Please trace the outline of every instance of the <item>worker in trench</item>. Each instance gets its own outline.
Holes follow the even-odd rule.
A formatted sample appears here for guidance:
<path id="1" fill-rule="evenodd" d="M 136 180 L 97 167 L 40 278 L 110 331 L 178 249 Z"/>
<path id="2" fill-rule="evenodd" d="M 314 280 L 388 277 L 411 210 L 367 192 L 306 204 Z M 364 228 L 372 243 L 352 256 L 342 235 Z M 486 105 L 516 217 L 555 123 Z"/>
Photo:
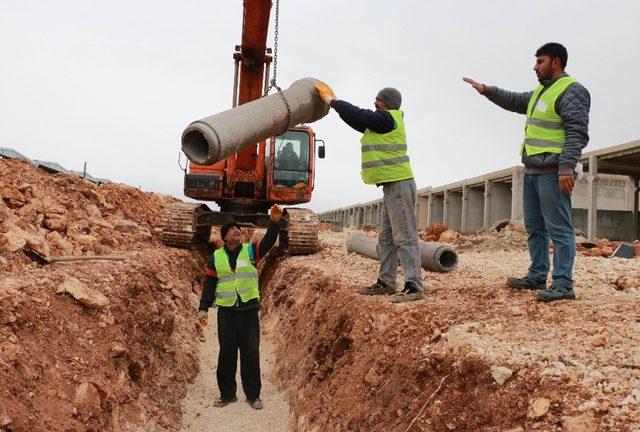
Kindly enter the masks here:
<path id="1" fill-rule="evenodd" d="M 378 236 L 380 263 L 379 274 L 376 282 L 359 290 L 360 295 L 391 295 L 391 302 L 398 303 L 424 299 L 424 289 L 421 272 L 418 231 L 415 211 L 416 185 L 407 153 L 407 142 L 404 121 L 404 113 L 400 109 L 402 101 L 401 93 L 394 88 L 388 87 L 379 91 L 374 102 L 375 110 L 363 109 L 336 98 L 332 89 L 324 83 L 317 83 L 316 88 L 325 102 L 338 113 L 341 119 L 348 125 L 363 134 L 361 141 L 361 177 L 366 184 L 382 187 L 383 193 L 382 213 Z M 405 273 L 405 283 L 403 289 L 397 292 L 396 283 L 398 264 L 398 257 Z"/>
<path id="2" fill-rule="evenodd" d="M 260 399 L 261 385 L 259 347 L 260 338 L 259 319 L 259 286 L 257 262 L 266 255 L 276 242 L 280 230 L 279 223 L 283 210 L 275 204 L 269 211 L 271 221 L 265 234 L 261 240 L 255 243 L 243 243 L 243 235 L 238 224 L 234 222 L 227 222 L 221 227 L 220 234 L 225 246 L 216 250 L 209 258 L 205 271 L 205 280 L 199 306 L 199 320 L 206 327 L 208 319 L 208 309 L 213 306 L 218 308 L 217 318 L 219 351 L 216 375 L 221 398 L 214 402 L 214 407 L 224 407 L 237 400 L 236 393 L 236 374 L 238 351 L 240 355 L 241 381 L 246 400 L 253 409 L 263 409 L 263 404 Z"/>
<path id="3" fill-rule="evenodd" d="M 571 194 L 574 187 L 577 164 L 589 140 L 588 131 L 590 96 L 586 88 L 565 72 L 568 56 L 566 48 L 559 43 L 547 43 L 537 50 L 534 69 L 540 84 L 534 91 L 521 93 L 508 91 L 479 83 L 469 78 L 464 78 L 477 92 L 504 109 L 526 115 L 525 134 L 520 150 L 524 171 L 523 201 L 525 226 L 528 233 L 528 247 L 532 262 L 527 275 L 521 278 L 512 277 L 507 280 L 508 285 L 517 290 L 537 290 L 537 299 L 541 301 L 574 300 L 572 270 L 575 257 L 575 236 L 571 218 Z M 547 276 L 550 270 L 549 249 L 550 237 L 554 246 L 552 282 L 547 290 Z"/>

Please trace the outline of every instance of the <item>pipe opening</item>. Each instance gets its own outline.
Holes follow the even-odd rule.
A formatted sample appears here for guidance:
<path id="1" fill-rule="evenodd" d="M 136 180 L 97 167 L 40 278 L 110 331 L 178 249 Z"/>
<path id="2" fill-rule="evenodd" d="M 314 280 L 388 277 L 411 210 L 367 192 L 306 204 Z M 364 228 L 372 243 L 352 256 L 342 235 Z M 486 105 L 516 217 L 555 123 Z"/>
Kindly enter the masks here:
<path id="1" fill-rule="evenodd" d="M 442 267 L 446 271 L 450 271 L 454 269 L 457 265 L 458 261 L 458 256 L 456 252 L 449 249 L 445 249 L 439 254 L 438 261 Z"/>
<path id="2" fill-rule="evenodd" d="M 204 135 L 201 131 L 192 129 L 184 134 L 182 140 L 182 149 L 188 159 L 197 164 L 205 165 L 209 151 L 209 145 Z"/>

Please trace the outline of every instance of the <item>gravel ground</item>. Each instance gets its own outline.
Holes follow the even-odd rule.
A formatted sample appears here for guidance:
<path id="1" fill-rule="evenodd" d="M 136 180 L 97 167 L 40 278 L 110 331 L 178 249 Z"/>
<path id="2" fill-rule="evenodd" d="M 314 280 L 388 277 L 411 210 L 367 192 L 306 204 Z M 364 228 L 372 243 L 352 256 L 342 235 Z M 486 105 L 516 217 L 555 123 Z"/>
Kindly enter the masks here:
<path id="1" fill-rule="evenodd" d="M 289 389 L 293 431 L 404 431 L 415 418 L 412 431 L 483 431 L 487 432 L 535 430 L 573 432 L 617 431 L 640 432 L 640 312 L 640 260 L 577 256 L 574 269 L 577 300 L 547 304 L 535 302 L 535 293 L 512 290 L 503 283 L 508 275 L 525 275 L 530 257 L 516 235 L 497 236 L 461 253 L 459 267 L 451 273 L 424 273 L 427 298 L 411 304 L 393 305 L 383 296 L 366 297 L 357 294 L 357 288 L 375 280 L 379 262 L 346 252 L 344 244 L 349 233 L 322 233 L 323 251 L 313 256 L 284 258 L 266 278 L 262 307 L 269 318 L 279 317 L 277 340 L 277 377 Z M 428 405 L 422 406 L 442 381 L 444 386 Z"/>
<path id="2" fill-rule="evenodd" d="M 261 398 L 264 404 L 264 409 L 260 411 L 252 410 L 244 400 L 240 382 L 239 367 L 237 376 L 238 390 L 238 402 L 223 408 L 213 408 L 213 403 L 219 396 L 215 375 L 215 371 L 217 363 L 218 345 L 215 318 L 216 310 L 211 310 L 210 315 L 209 325 L 205 331 L 205 340 L 200 347 L 200 372 L 182 403 L 183 418 L 181 430 L 187 432 L 235 432 L 240 430 L 255 431 L 284 432 L 288 431 L 289 417 L 289 406 L 284 394 L 279 392 L 270 379 L 273 373 L 275 357 L 269 335 L 262 328 L 261 349 L 262 391 Z"/>

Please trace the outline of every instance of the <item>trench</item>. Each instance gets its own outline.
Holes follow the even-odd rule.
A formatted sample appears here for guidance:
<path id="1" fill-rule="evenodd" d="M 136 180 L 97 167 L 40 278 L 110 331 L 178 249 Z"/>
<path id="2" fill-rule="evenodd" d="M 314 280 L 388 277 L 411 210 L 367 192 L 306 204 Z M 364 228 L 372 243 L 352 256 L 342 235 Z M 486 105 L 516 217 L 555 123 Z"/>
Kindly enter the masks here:
<path id="1" fill-rule="evenodd" d="M 384 298 L 364 298 L 353 294 L 360 281 L 348 280 L 350 262 L 343 268 L 335 268 L 328 263 L 344 253 L 341 245 L 313 256 L 288 256 L 275 248 L 260 265 L 261 295 L 261 358 L 264 410 L 256 412 L 243 402 L 239 376 L 237 376 L 239 402 L 222 409 L 212 407 L 218 395 L 215 373 L 217 346 L 214 317 L 210 316 L 210 323 L 201 346 L 200 372 L 183 401 L 182 431 L 235 431 L 241 429 L 279 431 L 325 431 L 456 430 L 458 426 L 467 424 L 477 430 L 496 422 L 491 415 L 508 398 L 513 399 L 520 389 L 513 389 L 501 398 L 490 397 L 493 390 L 486 360 L 472 354 L 462 354 L 460 364 L 447 354 L 424 353 L 426 346 L 431 352 L 439 341 L 432 336 L 440 330 L 466 321 L 475 314 L 476 318 L 488 315 L 475 306 L 453 321 L 437 313 L 413 310 L 410 306 L 390 307 Z M 351 256 L 357 265 L 366 264 L 365 274 L 375 274 L 377 261 Z M 516 424 L 513 410 L 508 410 L 497 423 Z M 473 413 L 471 421 L 459 422 L 460 411 Z M 428 398 L 441 396 L 436 406 L 427 406 Z M 346 301 L 336 308 L 332 299 L 347 296 Z"/>
<path id="2" fill-rule="evenodd" d="M 426 299 L 412 304 L 393 305 L 383 296 L 360 296 L 356 291 L 377 276 L 378 262 L 345 251 L 346 234 L 322 232 L 323 249 L 315 255 L 299 256 L 269 255 L 261 265 L 261 321 L 269 353 L 263 344 L 262 358 L 265 410 L 252 413 L 242 401 L 224 414 L 242 420 L 233 424 L 216 409 L 205 407 L 212 416 L 203 427 L 193 420 L 185 430 L 241 430 L 259 424 L 254 430 L 279 430 L 295 432 L 381 431 L 419 432 L 536 430 L 561 431 L 563 419 L 582 416 L 578 407 L 592 396 L 583 377 L 611 362 L 593 355 L 593 343 L 584 343 L 583 328 L 595 335 L 604 317 L 630 314 L 629 294 L 605 303 L 606 289 L 581 285 L 586 301 L 548 306 L 535 303 L 532 292 L 515 293 L 504 286 L 504 279 L 516 269 L 524 272 L 529 259 L 525 249 L 464 254 L 455 270 L 449 273 L 423 273 L 428 290 Z M 602 426 L 599 430 L 623 430 L 635 420 L 591 410 L 584 418 Z M 209 401 L 211 405 L 218 394 L 213 373 L 214 361 L 210 359 L 201 372 L 208 370 Z M 534 401 L 549 400 L 548 411 L 540 415 L 528 414 Z M 584 279 L 593 264 L 589 261 L 577 264 L 576 273 Z M 631 338 L 628 326 L 622 318 L 615 322 L 606 321 Z M 498 382 L 493 374 L 495 368 L 510 369 L 504 382 Z M 267 397 L 272 389 L 285 402 L 281 407 Z M 582 343 L 565 345 L 559 342 L 569 337 Z M 265 426 L 269 414 L 279 424 Z M 621 392 L 616 397 L 622 400 L 627 393 Z"/>
<path id="3" fill-rule="evenodd" d="M 253 410 L 244 400 L 241 383 L 240 366 L 235 378 L 238 385 L 238 402 L 223 408 L 217 408 L 212 405 L 219 395 L 215 374 L 219 349 L 216 327 L 216 310 L 209 311 L 209 323 L 200 344 L 199 372 L 182 401 L 182 418 L 180 430 L 186 432 L 234 432 L 240 430 L 283 432 L 289 431 L 290 409 L 286 389 L 275 382 L 275 365 L 276 359 L 272 336 L 277 330 L 270 316 L 261 314 L 261 336 L 260 347 L 262 386 L 261 399 L 266 407 L 260 411 Z M 262 290 L 268 290 L 270 280 L 279 264 L 287 257 L 276 247 L 264 260 L 259 267 Z"/>

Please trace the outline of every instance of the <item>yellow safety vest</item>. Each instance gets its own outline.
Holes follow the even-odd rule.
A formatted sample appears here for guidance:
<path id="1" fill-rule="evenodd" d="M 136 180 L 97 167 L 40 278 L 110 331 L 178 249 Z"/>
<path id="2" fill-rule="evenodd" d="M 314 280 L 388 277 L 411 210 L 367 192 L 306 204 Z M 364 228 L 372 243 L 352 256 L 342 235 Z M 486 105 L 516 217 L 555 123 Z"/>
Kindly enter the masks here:
<path id="1" fill-rule="evenodd" d="M 362 156 L 361 173 L 363 181 L 367 184 L 377 184 L 408 179 L 413 177 L 407 150 L 407 142 L 403 119 L 403 112 L 399 110 L 388 110 L 397 126 L 390 132 L 385 134 L 379 134 L 367 129 L 361 139 L 361 152 Z"/>
<path id="2" fill-rule="evenodd" d="M 555 105 L 556 101 L 566 90 L 569 86 L 577 81 L 570 76 L 566 76 L 559 79 L 543 92 L 544 88 L 541 84 L 536 88 L 529 102 L 527 112 L 527 118 L 525 128 L 525 137 L 520 149 L 520 155 L 524 149 L 528 156 L 544 153 L 550 153 L 561 154 L 565 143 L 565 132 L 562 118 L 555 112 Z"/>
<path id="3" fill-rule="evenodd" d="M 214 253 L 214 259 L 218 280 L 216 291 L 216 297 L 215 301 L 218 306 L 229 307 L 234 306 L 237 296 L 240 296 L 241 300 L 246 303 L 250 300 L 259 298 L 258 271 L 252 263 L 249 254 L 250 243 L 242 244 L 242 248 L 237 258 L 235 272 L 231 270 L 228 256 L 224 248 L 217 249 Z"/>

